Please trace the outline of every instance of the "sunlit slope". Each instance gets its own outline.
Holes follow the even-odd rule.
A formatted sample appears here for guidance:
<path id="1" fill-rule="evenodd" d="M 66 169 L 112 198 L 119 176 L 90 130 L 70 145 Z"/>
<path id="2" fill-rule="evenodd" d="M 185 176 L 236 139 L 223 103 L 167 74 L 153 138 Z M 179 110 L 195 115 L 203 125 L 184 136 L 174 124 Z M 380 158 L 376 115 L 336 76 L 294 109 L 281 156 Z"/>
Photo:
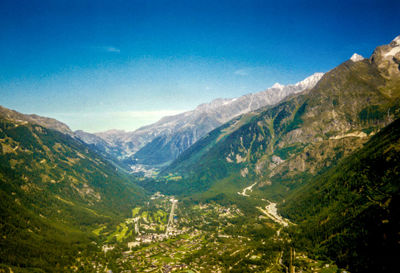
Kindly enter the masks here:
<path id="1" fill-rule="evenodd" d="M 336 164 L 338 160 L 358 149 L 375 133 L 399 116 L 400 94 L 400 71 L 395 57 L 389 59 L 383 56 L 399 45 L 379 46 L 370 59 L 364 59 L 356 62 L 349 60 L 325 74 L 311 91 L 293 96 L 274 106 L 265 108 L 234 120 L 213 131 L 186 151 L 169 167 L 164 170 L 163 175 L 174 174 L 184 177 L 180 182 L 168 182 L 168 187 L 178 193 L 181 185 L 187 190 L 188 186 L 193 192 L 205 191 L 216 186 L 217 181 L 232 179 L 232 186 L 238 188 L 252 181 L 258 182 L 257 187 L 273 198 L 280 199 L 292 189 L 298 187 L 310 178 Z"/>

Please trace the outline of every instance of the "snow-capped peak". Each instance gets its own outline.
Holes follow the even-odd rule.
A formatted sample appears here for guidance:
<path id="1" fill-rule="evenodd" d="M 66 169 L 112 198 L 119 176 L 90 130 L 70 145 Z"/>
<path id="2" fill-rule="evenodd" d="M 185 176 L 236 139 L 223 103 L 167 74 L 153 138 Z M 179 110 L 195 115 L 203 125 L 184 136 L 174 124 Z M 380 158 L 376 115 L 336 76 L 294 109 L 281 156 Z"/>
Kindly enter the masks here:
<path id="1" fill-rule="evenodd" d="M 315 86 L 317 82 L 321 79 L 324 74 L 325 73 L 320 72 L 316 72 L 316 73 L 295 84 L 295 86 L 299 87 L 303 90 L 311 88 Z"/>
<path id="2" fill-rule="evenodd" d="M 400 52 L 400 36 L 399 34 L 390 44 L 389 51 L 384 54 L 384 56 L 385 58 L 395 56 Z"/>
<path id="3" fill-rule="evenodd" d="M 364 60 L 364 57 L 356 53 L 354 53 L 350 59 L 351 61 L 356 62 Z"/>
<path id="4" fill-rule="evenodd" d="M 400 35 L 398 36 L 397 37 L 393 39 L 392 43 L 397 44 L 395 45 L 400 45 Z"/>
<path id="5" fill-rule="evenodd" d="M 281 89 L 285 86 L 281 84 L 277 82 L 278 83 L 276 83 L 270 88 L 274 88 Z"/>

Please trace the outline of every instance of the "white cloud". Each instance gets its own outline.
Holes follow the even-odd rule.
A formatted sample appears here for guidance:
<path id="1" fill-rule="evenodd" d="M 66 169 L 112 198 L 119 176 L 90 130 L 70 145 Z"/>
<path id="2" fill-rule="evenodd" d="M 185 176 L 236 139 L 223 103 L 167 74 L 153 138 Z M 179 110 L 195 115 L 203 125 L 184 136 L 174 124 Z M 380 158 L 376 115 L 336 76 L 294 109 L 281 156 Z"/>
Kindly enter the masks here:
<path id="1" fill-rule="evenodd" d="M 120 53 L 121 51 L 118 47 L 112 46 L 83 46 L 82 48 L 85 50 L 96 51 L 94 52 L 102 53 L 106 52 L 107 53 Z"/>
<path id="2" fill-rule="evenodd" d="M 236 75 L 242 76 L 246 76 L 249 75 L 249 70 L 247 69 L 240 69 L 238 70 L 237 70 L 233 73 Z"/>
<path id="3" fill-rule="evenodd" d="M 104 47 L 104 50 L 108 52 L 116 53 L 120 53 L 120 49 L 115 47 L 110 46 L 108 47 Z"/>

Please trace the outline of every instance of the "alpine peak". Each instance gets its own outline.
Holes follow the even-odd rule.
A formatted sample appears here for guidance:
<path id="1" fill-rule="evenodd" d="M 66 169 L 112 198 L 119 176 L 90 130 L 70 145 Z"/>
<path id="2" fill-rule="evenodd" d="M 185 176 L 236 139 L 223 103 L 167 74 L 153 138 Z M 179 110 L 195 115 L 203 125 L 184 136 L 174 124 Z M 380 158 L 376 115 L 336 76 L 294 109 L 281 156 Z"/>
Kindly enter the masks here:
<path id="1" fill-rule="evenodd" d="M 285 86 L 277 82 L 270 88 L 274 88 L 281 89 Z"/>
<path id="2" fill-rule="evenodd" d="M 392 44 L 394 44 L 396 46 L 400 46 L 400 35 L 398 36 L 397 37 L 393 39 Z"/>
<path id="3" fill-rule="evenodd" d="M 354 53 L 350 59 L 351 61 L 356 62 L 361 61 L 365 59 L 364 57 L 356 53 Z"/>
<path id="4" fill-rule="evenodd" d="M 316 72 L 316 73 L 295 84 L 295 86 L 303 88 L 301 89 L 303 90 L 308 89 L 314 87 L 319 80 L 321 79 L 324 74 L 325 73 L 320 72 Z"/>

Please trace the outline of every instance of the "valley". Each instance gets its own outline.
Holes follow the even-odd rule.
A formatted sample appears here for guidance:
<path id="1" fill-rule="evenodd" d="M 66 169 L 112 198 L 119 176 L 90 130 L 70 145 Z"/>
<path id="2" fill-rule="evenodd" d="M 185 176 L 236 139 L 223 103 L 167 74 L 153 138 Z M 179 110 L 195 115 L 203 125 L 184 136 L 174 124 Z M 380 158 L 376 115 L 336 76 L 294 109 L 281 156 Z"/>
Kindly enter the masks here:
<path id="1" fill-rule="evenodd" d="M 71 268 L 75 271 L 88 271 L 95 270 L 115 272 L 244 272 L 281 272 L 290 267 L 300 270 L 308 270 L 312 267 L 313 272 L 337 272 L 337 267 L 333 264 L 308 258 L 306 253 L 300 252 L 293 254 L 292 261 L 287 260 L 287 252 L 290 247 L 288 234 L 281 229 L 288 225 L 288 221 L 277 214 L 275 204 L 267 201 L 261 201 L 268 204 L 265 211 L 259 207 L 259 211 L 248 208 L 250 214 L 245 215 L 244 211 L 234 205 L 227 207 L 214 202 L 193 204 L 186 201 L 179 201 L 170 196 L 166 196 L 157 192 L 146 202 L 144 207 L 137 207 L 132 210 L 132 218 L 128 218 L 115 227 L 106 227 L 102 226 L 92 231 L 98 236 L 98 244 L 102 244 L 101 251 L 91 256 L 78 257 L 76 264 Z"/>
<path id="2" fill-rule="evenodd" d="M 116 130 L 94 133 L 71 129 L 61 121 L 32 114 L 25 114 L 0 106 L 0 273 L 61 272 L 125 273 L 132 272 L 268 272 L 277 273 L 314 272 L 323 273 L 396 272 L 400 249 L 400 35 L 388 44 L 376 47 L 369 59 L 356 54 L 325 73 L 316 73 L 294 84 L 275 84 L 263 91 L 226 99 L 218 98 L 176 115 L 163 117 L 159 121 L 130 132 Z M 159 114 L 159 111 L 129 111 L 128 115 Z M 241 70 L 231 74 L 243 77 L 250 75 Z M 122 53 L 114 48 L 111 53 Z"/>

